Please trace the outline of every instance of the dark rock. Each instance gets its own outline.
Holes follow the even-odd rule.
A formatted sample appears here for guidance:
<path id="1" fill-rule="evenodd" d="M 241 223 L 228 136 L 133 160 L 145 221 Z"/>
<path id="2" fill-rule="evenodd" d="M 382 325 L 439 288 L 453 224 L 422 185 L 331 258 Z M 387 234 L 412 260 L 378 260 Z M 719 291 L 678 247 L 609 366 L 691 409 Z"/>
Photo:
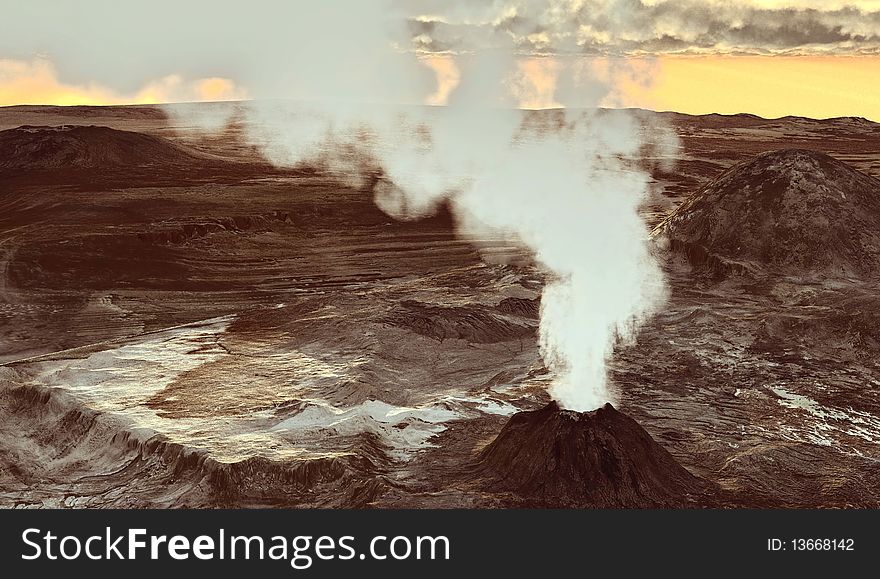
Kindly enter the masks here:
<path id="1" fill-rule="evenodd" d="M 824 275 L 869 276 L 880 273 L 880 181 L 861 172 L 825 154 L 802 150 L 783 150 L 760 155 L 752 161 L 735 166 L 700 190 L 657 226 L 653 235 L 668 237 L 672 250 L 684 255 L 693 265 L 718 275 L 746 272 L 755 267 L 795 274 L 820 273 Z"/>
<path id="2" fill-rule="evenodd" d="M 532 319 L 538 319 L 540 310 L 540 298 L 533 299 L 517 298 L 504 298 L 495 308 L 501 312 L 507 314 Z"/>
<path id="3" fill-rule="evenodd" d="M 539 410 L 514 414 L 495 439 L 480 453 L 477 472 L 486 490 L 513 494 L 521 506 L 623 508 L 682 507 L 706 504 L 711 489 L 710 484 L 687 471 L 635 421 L 608 404 L 594 411 L 584 413 L 560 409 L 555 402 Z"/>
<path id="4" fill-rule="evenodd" d="M 400 327 L 406 328 L 418 334 L 439 340 L 452 339 L 461 339 L 473 343 L 495 343 L 533 336 L 536 328 L 530 323 L 515 323 L 480 306 L 440 306 L 423 303 L 415 300 L 404 300 L 386 316 L 385 322 Z"/>
<path id="5" fill-rule="evenodd" d="M 148 166 L 191 166 L 205 164 L 207 156 L 160 137 L 101 126 L 62 125 L 58 126 L 26 126 L 0 131 L 0 171 L 40 171 L 129 168 Z"/>

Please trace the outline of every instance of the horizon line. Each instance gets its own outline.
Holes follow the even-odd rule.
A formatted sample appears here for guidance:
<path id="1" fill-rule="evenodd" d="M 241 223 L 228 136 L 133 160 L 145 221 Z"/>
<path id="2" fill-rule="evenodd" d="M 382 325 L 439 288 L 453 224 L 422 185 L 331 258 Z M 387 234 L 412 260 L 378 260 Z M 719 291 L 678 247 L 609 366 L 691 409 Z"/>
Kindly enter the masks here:
<path id="1" fill-rule="evenodd" d="M 880 125 L 880 119 L 876 120 L 860 115 L 841 115 L 826 117 L 813 117 L 793 114 L 776 117 L 767 117 L 745 111 L 733 113 L 712 112 L 706 113 L 688 113 L 669 109 L 659 110 L 640 107 L 611 107 L 607 106 L 583 107 L 567 107 L 561 106 L 542 108 L 495 107 L 477 107 L 489 110 L 513 110 L 527 112 L 551 112 L 569 110 L 639 111 L 657 114 L 671 114 L 692 117 L 720 116 L 725 117 L 749 117 L 769 121 L 789 119 L 800 119 L 816 121 L 828 121 L 848 119 L 859 120 Z M 75 104 L 20 103 L 0 106 L 0 110 L 29 107 L 70 109 L 79 108 L 143 108 L 147 107 L 156 108 L 178 106 L 242 105 L 248 103 L 276 101 L 302 103 L 318 103 L 323 101 L 297 99 L 278 97 L 280 98 L 246 99 L 207 101 L 189 101 L 146 103 Z M 446 109 L 456 107 L 453 105 L 413 104 L 365 102 L 358 102 L 357 104 L 368 106 L 401 107 Z"/>

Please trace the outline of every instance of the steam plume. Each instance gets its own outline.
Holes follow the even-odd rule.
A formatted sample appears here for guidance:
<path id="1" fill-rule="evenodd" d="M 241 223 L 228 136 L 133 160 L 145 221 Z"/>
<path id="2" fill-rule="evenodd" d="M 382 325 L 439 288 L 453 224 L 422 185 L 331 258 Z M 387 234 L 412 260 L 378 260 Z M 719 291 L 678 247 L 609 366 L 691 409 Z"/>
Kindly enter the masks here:
<path id="1" fill-rule="evenodd" d="M 405 72 L 418 80 L 434 71 L 437 82 L 420 84 L 422 102 L 448 101 L 446 107 L 393 107 L 357 105 L 329 98 L 306 106 L 251 101 L 247 109 L 249 138 L 263 149 L 269 159 L 281 165 L 310 164 L 333 172 L 362 185 L 379 173 L 383 176 L 374 192 L 377 206 L 397 219 L 410 219 L 428 215 L 445 199 L 454 210 L 461 235 L 477 239 L 493 235 L 527 248 L 548 276 L 542 299 L 539 335 L 540 352 L 554 379 L 549 393 L 566 408 L 584 412 L 614 399 L 605 368 L 618 341 L 632 338 L 640 323 L 661 304 L 665 293 L 662 274 L 649 249 L 646 228 L 637 211 L 648 191 L 648 177 L 633 160 L 650 145 L 642 138 L 645 128 L 637 118 L 625 111 L 603 111 L 596 107 L 612 88 L 598 80 L 592 63 L 579 59 L 520 59 L 513 49 L 456 56 L 439 65 L 410 54 L 410 69 L 401 66 L 399 51 L 394 53 L 391 73 Z M 568 106 L 560 110 L 525 113 L 519 108 L 544 104 Z"/>

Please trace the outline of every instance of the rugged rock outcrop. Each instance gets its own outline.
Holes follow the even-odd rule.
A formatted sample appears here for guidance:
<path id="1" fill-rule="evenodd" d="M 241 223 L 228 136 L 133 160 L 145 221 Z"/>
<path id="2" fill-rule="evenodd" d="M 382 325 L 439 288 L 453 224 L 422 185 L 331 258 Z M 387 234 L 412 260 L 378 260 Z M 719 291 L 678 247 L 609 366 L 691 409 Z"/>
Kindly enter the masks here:
<path id="1" fill-rule="evenodd" d="M 685 255 L 692 264 L 719 275 L 762 268 L 786 273 L 855 276 L 871 276 L 880 273 L 880 181 L 824 154 L 805 150 L 781 150 L 760 155 L 753 160 L 736 166 L 702 188 L 656 227 L 653 235 L 667 238 L 673 250 Z"/>
<path id="2" fill-rule="evenodd" d="M 186 148 L 166 139 L 146 134 L 91 125 L 26 126 L 0 131 L 0 172 L 25 171 L 86 170 L 159 166 L 165 168 L 182 165 L 204 164 L 211 160 L 208 156 Z"/>
<path id="3" fill-rule="evenodd" d="M 385 322 L 395 326 L 406 328 L 418 334 L 439 340 L 452 339 L 461 339 L 473 343 L 496 343 L 533 336 L 536 330 L 533 323 L 521 322 L 510 317 L 499 315 L 484 307 L 477 305 L 457 306 L 453 307 L 433 305 L 414 300 L 404 300 L 386 316 Z"/>

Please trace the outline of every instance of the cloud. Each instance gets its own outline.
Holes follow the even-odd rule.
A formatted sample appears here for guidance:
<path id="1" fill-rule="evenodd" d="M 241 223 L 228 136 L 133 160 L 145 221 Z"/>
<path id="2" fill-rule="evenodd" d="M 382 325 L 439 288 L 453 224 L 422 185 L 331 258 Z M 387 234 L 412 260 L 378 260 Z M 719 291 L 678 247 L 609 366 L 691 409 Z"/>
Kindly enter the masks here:
<path id="1" fill-rule="evenodd" d="M 509 82 L 510 88 L 517 100 L 519 108 L 532 109 L 556 108 L 563 106 L 556 100 L 557 86 L 561 65 L 557 60 L 542 58 L 523 58 L 516 62 L 516 71 Z"/>
<path id="2" fill-rule="evenodd" d="M 410 4 L 410 49 L 423 52 L 467 52 L 485 49 L 512 48 L 522 54 L 570 54 L 629 55 L 679 53 L 709 54 L 880 54 L 880 5 L 872 1 L 859 3 L 811 2 L 806 0 L 735 2 L 715 0 L 511 0 L 491 2 L 421 0 Z"/>
<path id="3" fill-rule="evenodd" d="M 100 103 L 105 104 L 134 104 L 178 102 L 239 100 L 247 97 L 247 93 L 229 79 L 217 77 L 188 80 L 179 75 L 174 74 L 150 81 L 134 92 L 124 93 L 93 82 L 80 84 L 68 83 L 61 80 L 53 63 L 43 57 L 30 60 L 0 59 L 0 106 L 22 104 L 42 104 L 75 105 Z"/>
<path id="4" fill-rule="evenodd" d="M 25 61 L 2 59 L 0 63 L 0 105 L 35 103 L 43 104 L 47 103 L 71 105 L 99 102 L 113 102 L 119 98 L 109 89 L 94 84 L 82 85 L 72 85 L 63 83 L 58 79 L 55 69 L 48 61 L 37 59 L 29 62 Z"/>
<path id="5" fill-rule="evenodd" d="M 452 93 L 459 84 L 461 77 L 461 73 L 457 65 L 452 57 L 444 55 L 434 55 L 421 58 L 420 60 L 433 71 L 436 77 L 437 87 L 433 94 L 427 97 L 425 104 L 438 106 L 448 104 L 449 98 Z"/>
<path id="6" fill-rule="evenodd" d="M 186 81 L 182 76 L 174 74 L 149 83 L 136 93 L 133 98 L 138 102 L 153 103 L 207 102 L 242 100 L 247 99 L 247 93 L 244 89 L 240 88 L 230 79 L 214 77 Z"/>

